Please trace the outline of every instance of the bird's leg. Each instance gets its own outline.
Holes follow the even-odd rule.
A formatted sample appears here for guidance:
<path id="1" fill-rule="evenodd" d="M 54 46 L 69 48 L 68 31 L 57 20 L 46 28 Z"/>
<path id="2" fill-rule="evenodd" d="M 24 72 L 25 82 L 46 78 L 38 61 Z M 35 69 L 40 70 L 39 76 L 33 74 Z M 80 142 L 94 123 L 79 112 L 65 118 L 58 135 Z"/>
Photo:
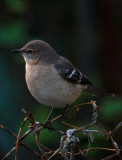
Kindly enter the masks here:
<path id="1" fill-rule="evenodd" d="M 67 104 L 63 111 L 62 116 L 63 121 L 65 118 L 69 119 L 70 118 L 68 114 L 68 108 L 69 104 Z"/>
<path id="2" fill-rule="evenodd" d="M 51 120 L 51 116 L 54 110 L 54 108 L 52 107 L 50 112 L 48 116 L 46 121 L 50 121 Z"/>
<path id="3" fill-rule="evenodd" d="M 44 124 L 44 127 L 50 129 L 48 130 L 53 130 L 53 128 L 50 121 L 51 120 L 51 116 L 54 110 L 54 108 L 52 107 L 50 112 Z"/>

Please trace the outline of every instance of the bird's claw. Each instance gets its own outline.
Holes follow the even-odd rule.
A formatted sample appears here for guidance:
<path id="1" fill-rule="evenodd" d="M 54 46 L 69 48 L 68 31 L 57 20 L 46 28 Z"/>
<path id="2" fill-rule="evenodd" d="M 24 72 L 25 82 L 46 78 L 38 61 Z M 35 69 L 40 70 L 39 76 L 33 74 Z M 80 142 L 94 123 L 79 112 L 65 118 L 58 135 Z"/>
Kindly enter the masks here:
<path id="1" fill-rule="evenodd" d="M 46 120 L 44 124 L 43 123 L 43 128 L 47 128 L 49 131 L 53 131 L 54 130 L 50 120 Z"/>

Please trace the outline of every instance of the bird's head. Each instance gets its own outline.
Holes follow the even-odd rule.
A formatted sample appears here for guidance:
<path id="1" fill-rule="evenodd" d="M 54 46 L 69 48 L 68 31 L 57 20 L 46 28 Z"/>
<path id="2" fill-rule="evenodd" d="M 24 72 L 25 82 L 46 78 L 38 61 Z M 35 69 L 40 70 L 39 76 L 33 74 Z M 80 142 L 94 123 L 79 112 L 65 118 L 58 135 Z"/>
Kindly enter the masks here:
<path id="1" fill-rule="evenodd" d="M 15 49 L 10 52 L 14 53 L 18 53 L 22 54 L 25 60 L 25 62 L 29 63 L 30 64 L 36 64 L 41 56 L 42 58 L 47 56 L 48 54 L 49 56 L 50 50 L 53 50 L 51 46 L 47 43 L 41 40 L 34 40 L 29 42 L 25 45 L 25 46 L 20 49 Z"/>

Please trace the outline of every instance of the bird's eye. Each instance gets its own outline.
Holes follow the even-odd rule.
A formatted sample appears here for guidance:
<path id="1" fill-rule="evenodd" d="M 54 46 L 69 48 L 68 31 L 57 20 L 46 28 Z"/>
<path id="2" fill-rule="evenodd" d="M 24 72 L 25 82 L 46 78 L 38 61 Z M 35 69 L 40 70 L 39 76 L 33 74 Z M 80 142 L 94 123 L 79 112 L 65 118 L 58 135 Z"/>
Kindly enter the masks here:
<path id="1" fill-rule="evenodd" d="M 27 52 L 27 53 L 32 54 L 34 51 L 35 50 L 29 49 Z"/>

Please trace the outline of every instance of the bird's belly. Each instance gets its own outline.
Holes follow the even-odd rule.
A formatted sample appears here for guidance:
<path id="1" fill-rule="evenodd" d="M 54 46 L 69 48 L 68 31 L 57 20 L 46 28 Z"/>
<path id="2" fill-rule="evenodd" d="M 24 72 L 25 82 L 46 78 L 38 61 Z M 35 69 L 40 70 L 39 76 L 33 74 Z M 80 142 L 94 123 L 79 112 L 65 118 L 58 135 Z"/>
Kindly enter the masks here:
<path id="1" fill-rule="evenodd" d="M 30 91 L 34 98 L 38 100 L 41 103 L 45 105 L 50 106 L 55 108 L 59 108 L 64 107 L 68 104 L 70 104 L 74 102 L 80 95 L 82 91 L 82 86 L 78 84 L 73 84 L 69 82 L 68 82 L 62 78 L 58 75 L 48 74 L 45 75 L 45 73 L 41 72 L 41 75 L 37 77 L 36 76 L 32 78 L 28 77 L 28 78 L 26 77 L 27 84 Z"/>

